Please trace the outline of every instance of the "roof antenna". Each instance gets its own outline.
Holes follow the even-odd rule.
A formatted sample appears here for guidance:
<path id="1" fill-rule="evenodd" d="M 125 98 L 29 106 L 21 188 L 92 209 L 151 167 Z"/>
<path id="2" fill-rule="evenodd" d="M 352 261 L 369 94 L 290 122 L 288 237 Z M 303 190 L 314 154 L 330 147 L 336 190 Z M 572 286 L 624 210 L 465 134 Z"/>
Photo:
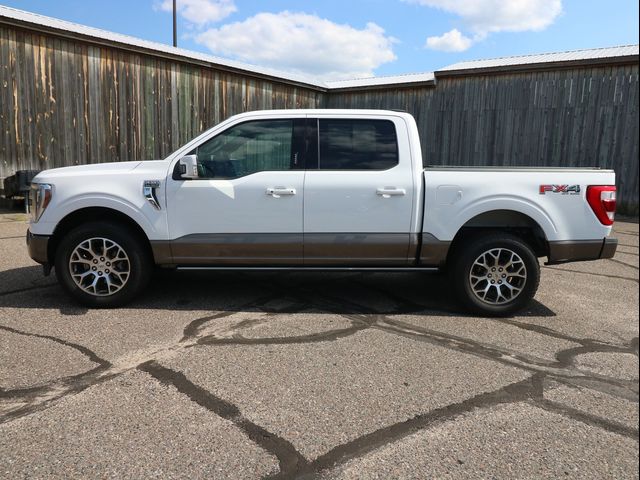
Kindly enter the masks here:
<path id="1" fill-rule="evenodd" d="M 178 0 L 173 0 L 173 46 L 177 48 L 177 16 L 176 1 Z"/>

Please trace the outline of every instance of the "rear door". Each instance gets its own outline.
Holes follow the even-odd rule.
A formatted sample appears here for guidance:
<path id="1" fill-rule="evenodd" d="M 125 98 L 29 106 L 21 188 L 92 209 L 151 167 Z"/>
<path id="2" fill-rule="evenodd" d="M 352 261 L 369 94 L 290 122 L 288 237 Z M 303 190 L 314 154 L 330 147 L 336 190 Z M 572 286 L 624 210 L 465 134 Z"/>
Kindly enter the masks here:
<path id="1" fill-rule="evenodd" d="M 414 190 L 410 153 L 407 139 L 398 140 L 398 132 L 407 132 L 402 119 L 371 116 L 354 118 L 317 115 L 313 120 L 317 134 L 317 164 L 314 169 L 308 160 L 304 191 L 304 265 L 351 266 L 401 266 L 408 264 Z"/>

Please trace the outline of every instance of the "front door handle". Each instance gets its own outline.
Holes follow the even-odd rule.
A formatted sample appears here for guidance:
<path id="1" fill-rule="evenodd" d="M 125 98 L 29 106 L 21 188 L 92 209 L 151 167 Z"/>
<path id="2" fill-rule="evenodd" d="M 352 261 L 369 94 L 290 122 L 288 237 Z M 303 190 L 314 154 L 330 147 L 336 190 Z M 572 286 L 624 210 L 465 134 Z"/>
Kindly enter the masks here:
<path id="1" fill-rule="evenodd" d="M 296 189 L 292 188 L 282 187 L 268 187 L 266 190 L 266 194 L 271 196 L 275 198 L 279 198 L 282 196 L 291 196 L 296 194 Z"/>
<path id="2" fill-rule="evenodd" d="M 384 198 L 389 198 L 392 196 L 402 196 L 406 195 L 406 190 L 404 189 L 393 187 L 383 187 L 376 190 L 376 194 L 383 197 Z"/>

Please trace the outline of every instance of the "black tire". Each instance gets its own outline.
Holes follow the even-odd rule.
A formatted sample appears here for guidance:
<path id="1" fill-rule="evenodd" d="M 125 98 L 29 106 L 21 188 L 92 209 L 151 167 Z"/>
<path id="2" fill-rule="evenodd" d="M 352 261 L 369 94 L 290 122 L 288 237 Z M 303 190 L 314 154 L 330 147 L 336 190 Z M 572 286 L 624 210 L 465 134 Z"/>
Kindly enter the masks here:
<path id="1" fill-rule="evenodd" d="M 530 246 L 519 237 L 505 233 L 494 232 L 471 235 L 463 240 L 452 253 L 452 263 L 449 271 L 450 279 L 456 297 L 466 310 L 479 316 L 498 317 L 510 316 L 526 307 L 533 298 L 538 288 L 540 276 L 540 268 L 538 260 Z M 521 261 L 507 267 L 501 265 L 510 254 L 514 253 Z M 484 268 L 478 263 L 490 263 L 496 254 L 500 255 L 491 268 Z M 492 252 L 488 257 L 479 258 L 488 252 Z M 484 280 L 477 281 L 479 277 L 491 277 Z M 474 293 L 474 281 L 478 294 Z M 472 268 L 474 273 L 474 279 L 471 279 Z M 524 264 L 525 272 L 519 267 Z M 523 272 L 527 278 L 520 278 Z M 479 298 L 484 293 L 485 299 Z"/>
<path id="2" fill-rule="evenodd" d="M 126 227 L 117 223 L 105 221 L 98 221 L 84 224 L 75 228 L 66 234 L 57 248 L 55 256 L 55 271 L 58 281 L 71 296 L 84 306 L 95 308 L 111 308 L 120 306 L 129 302 L 147 286 L 153 270 L 153 264 L 151 256 L 138 236 L 129 232 Z M 114 288 L 120 288 L 112 293 L 107 293 L 113 288 L 105 284 L 108 270 L 92 273 L 90 278 L 96 279 L 97 273 L 105 277 L 100 279 L 97 287 L 92 289 L 98 293 L 93 294 L 86 291 L 78 285 L 72 276 L 71 270 L 70 261 L 73 252 L 80 244 L 89 240 L 100 238 L 112 242 L 123 251 L 127 259 L 127 263 L 116 258 L 109 276 L 110 280 L 117 279 L 118 285 Z M 116 268 L 124 264 L 129 270 L 129 274 L 114 276 Z M 107 253 L 112 256 L 115 252 L 111 250 Z M 97 251 L 101 248 L 97 242 Z M 108 255 L 104 258 L 109 261 Z"/>

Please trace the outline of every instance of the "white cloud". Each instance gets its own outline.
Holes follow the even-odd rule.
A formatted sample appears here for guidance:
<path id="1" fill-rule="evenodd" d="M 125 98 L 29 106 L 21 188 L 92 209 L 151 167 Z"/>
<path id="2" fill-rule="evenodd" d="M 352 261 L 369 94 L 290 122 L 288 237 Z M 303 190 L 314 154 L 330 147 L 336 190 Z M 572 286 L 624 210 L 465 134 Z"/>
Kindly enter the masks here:
<path id="1" fill-rule="evenodd" d="M 460 16 L 473 31 L 479 34 L 502 31 L 522 31 L 531 30 L 536 31 L 544 29 L 551 24 L 562 13 L 562 0 L 409 0 L 410 2 L 443 10 Z"/>
<path id="2" fill-rule="evenodd" d="M 562 0 L 403 0 L 407 2 L 439 9 L 459 16 L 467 28 L 473 33 L 472 37 L 462 35 L 456 28 L 438 37 L 428 37 L 427 42 L 427 48 L 449 47 L 449 51 L 461 51 L 469 47 L 474 43 L 484 39 L 489 33 L 505 31 L 513 32 L 528 31 L 540 31 L 551 25 L 562 12 Z M 466 44 L 466 48 L 461 47 Z"/>
<path id="3" fill-rule="evenodd" d="M 177 12 L 188 21 L 197 25 L 202 26 L 208 23 L 217 22 L 227 17 L 237 11 L 234 0 L 177 0 Z M 173 4 L 172 0 L 163 0 L 159 7 L 162 11 L 173 12 Z"/>
<path id="4" fill-rule="evenodd" d="M 396 59 L 392 46 L 396 40 L 386 35 L 383 29 L 374 23 L 368 23 L 364 29 L 357 29 L 349 25 L 337 24 L 314 15 L 284 11 L 280 13 L 260 13 L 241 22 L 232 23 L 208 30 L 197 36 L 196 40 L 207 47 L 216 54 L 282 70 L 334 79 L 373 75 L 373 71 L 382 64 Z"/>
<path id="5" fill-rule="evenodd" d="M 432 36 L 427 38 L 425 46 L 430 49 L 451 52 L 459 52 L 467 50 L 473 43 L 472 39 L 463 35 L 459 30 L 454 29 L 439 36 Z"/>

